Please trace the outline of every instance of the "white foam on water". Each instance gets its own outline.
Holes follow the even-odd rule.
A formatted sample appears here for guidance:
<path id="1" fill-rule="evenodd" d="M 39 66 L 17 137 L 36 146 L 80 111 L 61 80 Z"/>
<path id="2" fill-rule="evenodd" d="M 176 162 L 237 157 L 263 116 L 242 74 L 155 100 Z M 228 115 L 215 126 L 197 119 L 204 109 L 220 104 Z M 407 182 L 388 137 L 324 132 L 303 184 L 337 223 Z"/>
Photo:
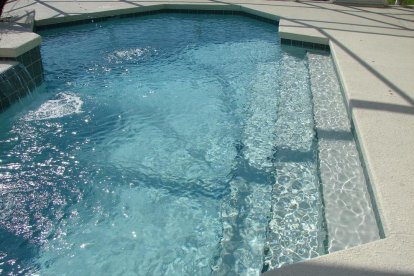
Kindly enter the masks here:
<path id="1" fill-rule="evenodd" d="M 111 53 L 107 56 L 107 60 L 108 62 L 117 64 L 121 63 L 124 61 L 128 61 L 140 58 L 141 57 L 145 54 L 150 53 L 156 53 L 156 49 L 146 48 L 132 48 L 130 49 L 120 50 L 116 50 Z"/>
<path id="2" fill-rule="evenodd" d="M 41 105 L 36 111 L 32 111 L 27 114 L 24 118 L 24 120 L 28 121 L 45 120 L 64 117 L 69 115 L 81 113 L 82 112 L 81 107 L 82 109 L 83 102 L 80 97 L 72 93 L 67 92 L 64 92 L 57 94 L 56 99 L 49 100 Z"/>

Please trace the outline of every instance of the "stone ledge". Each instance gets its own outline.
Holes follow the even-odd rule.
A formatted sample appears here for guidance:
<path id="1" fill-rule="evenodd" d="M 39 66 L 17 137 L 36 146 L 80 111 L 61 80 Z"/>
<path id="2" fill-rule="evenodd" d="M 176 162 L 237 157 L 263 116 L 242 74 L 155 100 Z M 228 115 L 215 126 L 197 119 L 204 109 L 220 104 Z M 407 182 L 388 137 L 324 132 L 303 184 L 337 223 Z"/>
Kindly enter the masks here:
<path id="1" fill-rule="evenodd" d="M 414 255 L 414 236 L 392 236 L 359 246 L 354 247 L 332 253 L 297 263 L 289 265 L 263 273 L 267 276 L 291 275 L 300 276 L 346 276 L 355 275 L 378 276 L 391 276 L 395 275 L 402 276 L 408 276 L 413 274 L 412 260 L 406 256 Z"/>
<path id="2" fill-rule="evenodd" d="M 279 22 L 279 35 L 281 39 L 287 39 L 296 41 L 300 41 L 310 43 L 326 45 L 329 45 L 329 39 L 315 28 L 311 28 L 308 26 L 301 25 L 300 23 L 289 21 L 291 20 L 281 19 Z"/>
<path id="3" fill-rule="evenodd" d="M 31 32 L 23 31 L 17 26 L 13 26 L 5 29 L 0 26 L 0 57 L 7 58 L 15 58 L 40 45 L 41 41 L 41 37 L 36 34 Z"/>
<path id="4" fill-rule="evenodd" d="M 6 71 L 10 69 L 12 67 L 18 64 L 18 62 L 16 61 L 1 61 L 0 64 L 0 74 L 1 74 Z"/>

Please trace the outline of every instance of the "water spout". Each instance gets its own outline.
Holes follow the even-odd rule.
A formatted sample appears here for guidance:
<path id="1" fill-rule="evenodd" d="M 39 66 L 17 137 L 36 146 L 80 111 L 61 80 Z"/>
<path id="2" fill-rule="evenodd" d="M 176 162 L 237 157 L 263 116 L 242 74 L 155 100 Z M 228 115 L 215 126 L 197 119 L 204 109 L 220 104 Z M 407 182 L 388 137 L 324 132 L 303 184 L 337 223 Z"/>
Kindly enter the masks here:
<path id="1" fill-rule="evenodd" d="M 35 82 L 28 71 L 25 66 L 20 63 L 14 63 L 11 67 L 1 73 L 0 74 L 0 111 L 2 111 L 17 100 L 21 100 L 25 96 L 32 93 L 36 86 Z"/>

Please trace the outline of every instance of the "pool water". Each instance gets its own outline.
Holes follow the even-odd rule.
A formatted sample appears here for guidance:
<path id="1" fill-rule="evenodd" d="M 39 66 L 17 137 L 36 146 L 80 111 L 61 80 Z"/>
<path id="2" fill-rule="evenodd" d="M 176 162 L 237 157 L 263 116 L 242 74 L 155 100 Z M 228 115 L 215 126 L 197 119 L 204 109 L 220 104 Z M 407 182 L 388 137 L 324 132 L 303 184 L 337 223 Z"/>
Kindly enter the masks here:
<path id="1" fill-rule="evenodd" d="M 240 16 L 161 14 L 42 31 L 42 52 L 46 82 L 44 86 L 0 115 L 0 272 L 7 274 L 74 275 L 258 275 L 261 271 L 324 254 L 325 232 L 317 166 L 317 155 L 308 67 L 304 50 L 282 51 L 275 25 Z"/>

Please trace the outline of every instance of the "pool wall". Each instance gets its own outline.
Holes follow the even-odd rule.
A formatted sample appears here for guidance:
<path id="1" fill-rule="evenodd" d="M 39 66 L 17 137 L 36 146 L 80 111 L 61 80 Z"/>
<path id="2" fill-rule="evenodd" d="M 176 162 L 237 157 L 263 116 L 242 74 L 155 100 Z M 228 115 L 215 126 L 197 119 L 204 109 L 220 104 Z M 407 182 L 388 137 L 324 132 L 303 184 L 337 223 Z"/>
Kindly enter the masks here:
<path id="1" fill-rule="evenodd" d="M 2 66 L 4 71 L 0 73 L 0 112 L 5 110 L 5 109 L 16 101 L 22 98 L 35 89 L 36 84 L 28 71 L 25 66 L 18 62 L 14 61 L 10 61 L 7 66 Z"/>
<path id="2" fill-rule="evenodd" d="M 19 99 L 23 97 L 29 92 L 43 83 L 43 67 L 40 49 L 41 37 L 32 32 L 33 24 L 26 23 L 32 19 L 31 13 L 22 17 L 25 23 L 21 24 L 13 22 L 0 22 L 0 28 L 1 32 L 0 41 L 0 72 L 0 112 Z"/>

